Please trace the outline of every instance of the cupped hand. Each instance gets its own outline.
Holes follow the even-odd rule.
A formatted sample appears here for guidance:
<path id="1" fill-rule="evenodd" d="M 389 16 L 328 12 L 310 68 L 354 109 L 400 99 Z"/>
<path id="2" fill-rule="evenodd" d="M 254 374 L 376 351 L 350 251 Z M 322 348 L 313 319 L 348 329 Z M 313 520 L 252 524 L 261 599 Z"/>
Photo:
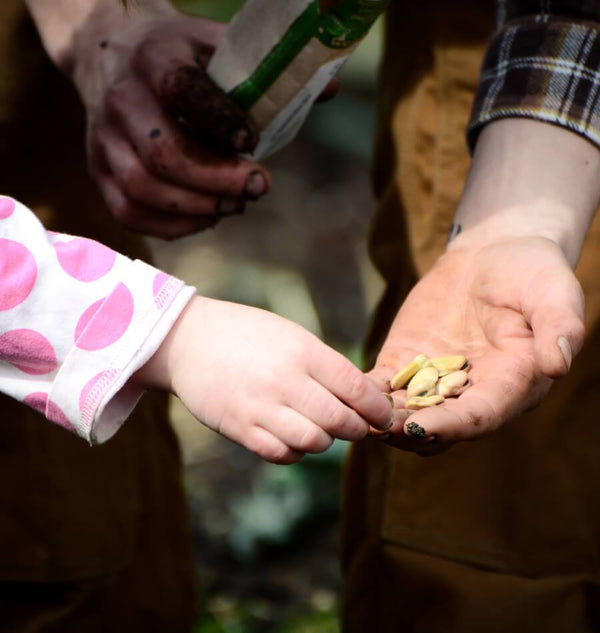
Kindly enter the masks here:
<path id="1" fill-rule="evenodd" d="M 196 297 L 187 308 L 155 356 L 137 376 L 150 387 L 167 388 L 177 395 L 197 419 L 224 436 L 272 462 L 284 464 L 296 462 L 306 454 L 324 452 L 335 439 L 358 440 L 366 436 L 371 426 L 382 430 L 390 426 L 392 414 L 390 404 L 375 383 L 343 356 L 327 346 L 299 325 L 266 311 L 237 304 Z"/>
<path id="2" fill-rule="evenodd" d="M 80 30 L 73 47 L 73 64 L 69 72 L 82 97 L 87 111 L 89 164 L 92 175 L 97 182 L 113 215 L 128 229 L 165 238 L 177 238 L 212 226 L 221 218 L 243 212 L 246 201 L 257 199 L 270 189 L 270 175 L 259 163 L 239 157 L 254 148 L 258 137 L 251 121 L 208 77 L 205 68 L 225 25 L 181 14 L 167 5 L 133 6 L 126 12 L 116 3 L 100 15 L 92 14 Z"/>
<path id="3" fill-rule="evenodd" d="M 405 390 L 392 393 L 395 403 L 395 423 L 386 441 L 395 446 L 425 454 L 436 453 L 459 441 L 476 439 L 492 432 L 517 415 L 537 405 L 548 392 L 553 381 L 567 374 L 573 356 L 581 349 L 584 334 L 583 315 L 584 302 L 581 288 L 562 252 L 554 242 L 543 238 L 526 237 L 506 240 L 476 249 L 458 248 L 445 253 L 409 294 L 397 315 L 370 375 L 385 389 L 393 375 L 421 352 L 431 357 L 464 353 L 470 363 L 469 386 L 458 398 L 448 398 L 441 405 L 416 411 L 404 410 Z"/>

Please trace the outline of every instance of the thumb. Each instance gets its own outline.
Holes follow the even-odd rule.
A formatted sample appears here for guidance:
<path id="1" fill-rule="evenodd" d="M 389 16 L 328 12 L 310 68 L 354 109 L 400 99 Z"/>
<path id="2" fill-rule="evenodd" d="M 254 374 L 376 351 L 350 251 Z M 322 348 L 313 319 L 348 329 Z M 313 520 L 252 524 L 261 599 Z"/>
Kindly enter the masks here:
<path id="1" fill-rule="evenodd" d="M 552 278 L 545 279 L 546 283 L 541 283 L 533 293 L 528 293 L 527 306 L 524 311 L 532 328 L 534 337 L 534 351 L 537 364 L 541 372 L 549 378 L 556 379 L 565 376 L 569 371 L 573 357 L 579 352 L 583 343 L 585 329 L 583 320 L 584 308 L 584 300 L 581 288 L 574 275 L 570 270 L 558 275 L 554 269 Z"/>

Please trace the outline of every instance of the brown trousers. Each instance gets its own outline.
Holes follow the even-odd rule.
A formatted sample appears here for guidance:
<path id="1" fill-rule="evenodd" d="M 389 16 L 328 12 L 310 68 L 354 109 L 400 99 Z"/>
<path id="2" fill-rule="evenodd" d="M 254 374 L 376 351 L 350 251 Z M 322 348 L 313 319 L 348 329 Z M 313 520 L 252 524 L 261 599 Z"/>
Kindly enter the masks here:
<path id="1" fill-rule="evenodd" d="M 191 630 L 195 603 L 194 570 L 186 506 L 180 479 L 180 458 L 177 442 L 167 420 L 167 401 L 165 396 L 148 393 L 117 435 L 105 445 L 93 448 L 16 401 L 0 396 L 0 630 L 15 633 L 67 632 L 183 632 Z M 121 230 L 107 213 L 87 173 L 84 143 L 85 118 L 73 89 L 46 58 L 21 1 L 3 0 L 0 10 L 0 193 L 14 196 L 35 210 L 49 229 L 91 237 L 133 257 L 148 259 L 147 249 L 140 239 Z"/>
<path id="2" fill-rule="evenodd" d="M 600 283 L 600 224 L 597 218 L 589 234 L 577 272 L 586 294 L 587 341 L 569 376 L 555 384 L 544 404 L 485 439 L 457 446 L 439 457 L 423 458 L 368 440 L 355 446 L 347 470 L 343 524 L 344 632 L 501 633 L 555 633 L 600 631 Z M 397 309 L 411 287 L 441 252 L 469 165 L 464 132 L 484 50 L 493 28 L 493 2 L 432 0 L 417 3 L 394 0 L 388 14 L 386 54 L 383 63 L 374 179 L 378 208 L 371 237 L 372 257 L 388 283 L 374 322 L 367 351 L 371 365 Z"/>

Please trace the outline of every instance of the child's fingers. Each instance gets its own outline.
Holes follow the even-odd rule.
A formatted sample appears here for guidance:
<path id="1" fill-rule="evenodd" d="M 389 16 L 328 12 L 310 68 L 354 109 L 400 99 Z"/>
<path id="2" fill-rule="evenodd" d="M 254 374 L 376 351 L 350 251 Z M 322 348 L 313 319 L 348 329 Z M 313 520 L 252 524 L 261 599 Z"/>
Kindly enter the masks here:
<path id="1" fill-rule="evenodd" d="M 316 355 L 311 357 L 310 373 L 314 379 L 348 406 L 375 428 L 383 430 L 389 427 L 391 419 L 391 408 L 390 403 L 377 384 L 341 355 L 336 354 L 325 362 Z M 335 416 L 333 424 L 337 423 Z"/>
<path id="2" fill-rule="evenodd" d="M 288 406 L 279 407 L 277 415 L 260 423 L 263 428 L 275 436 L 292 450 L 301 453 L 320 453 L 326 451 L 333 442 L 333 437 L 317 424 Z"/>
<path id="3" fill-rule="evenodd" d="M 354 410 L 348 406 L 319 383 L 309 379 L 304 389 L 297 391 L 291 404 L 298 412 L 316 424 L 332 437 L 351 441 L 363 438 L 368 432 L 369 424 Z M 392 416 L 392 407 L 386 400 L 387 410 L 387 423 L 388 427 Z M 382 397 L 380 393 L 376 391 L 377 398 Z"/>
<path id="4" fill-rule="evenodd" d="M 306 454 L 302 451 L 296 451 L 268 430 L 259 426 L 255 425 L 240 438 L 229 436 L 230 439 L 243 446 L 247 449 L 255 453 L 267 461 L 277 464 L 284 465 L 292 464 L 301 460 Z"/>

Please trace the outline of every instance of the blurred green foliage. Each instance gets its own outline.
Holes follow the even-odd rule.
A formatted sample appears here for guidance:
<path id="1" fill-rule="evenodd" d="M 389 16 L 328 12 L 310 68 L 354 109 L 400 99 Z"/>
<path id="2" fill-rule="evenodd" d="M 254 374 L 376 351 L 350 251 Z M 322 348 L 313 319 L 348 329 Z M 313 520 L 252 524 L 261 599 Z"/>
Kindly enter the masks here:
<path id="1" fill-rule="evenodd" d="M 336 614 L 328 612 L 317 612 L 309 614 L 291 615 L 273 629 L 269 629 L 274 633 L 339 633 L 340 629 L 338 618 Z M 206 614 L 198 621 L 192 633 L 253 633 L 244 622 L 244 618 L 237 617 L 235 622 L 226 619 L 222 622 L 210 614 Z"/>
<path id="2" fill-rule="evenodd" d="M 336 441 L 330 449 L 324 453 L 306 456 L 300 463 L 284 468 L 268 464 L 261 468 L 253 483 L 252 491 L 243 498 L 231 498 L 231 511 L 235 524 L 229 535 L 229 545 L 241 560 L 255 560 L 260 554 L 261 546 L 284 545 L 292 542 L 299 530 L 313 524 L 336 518 L 339 510 L 339 497 L 341 468 L 348 446 L 346 442 Z"/>

